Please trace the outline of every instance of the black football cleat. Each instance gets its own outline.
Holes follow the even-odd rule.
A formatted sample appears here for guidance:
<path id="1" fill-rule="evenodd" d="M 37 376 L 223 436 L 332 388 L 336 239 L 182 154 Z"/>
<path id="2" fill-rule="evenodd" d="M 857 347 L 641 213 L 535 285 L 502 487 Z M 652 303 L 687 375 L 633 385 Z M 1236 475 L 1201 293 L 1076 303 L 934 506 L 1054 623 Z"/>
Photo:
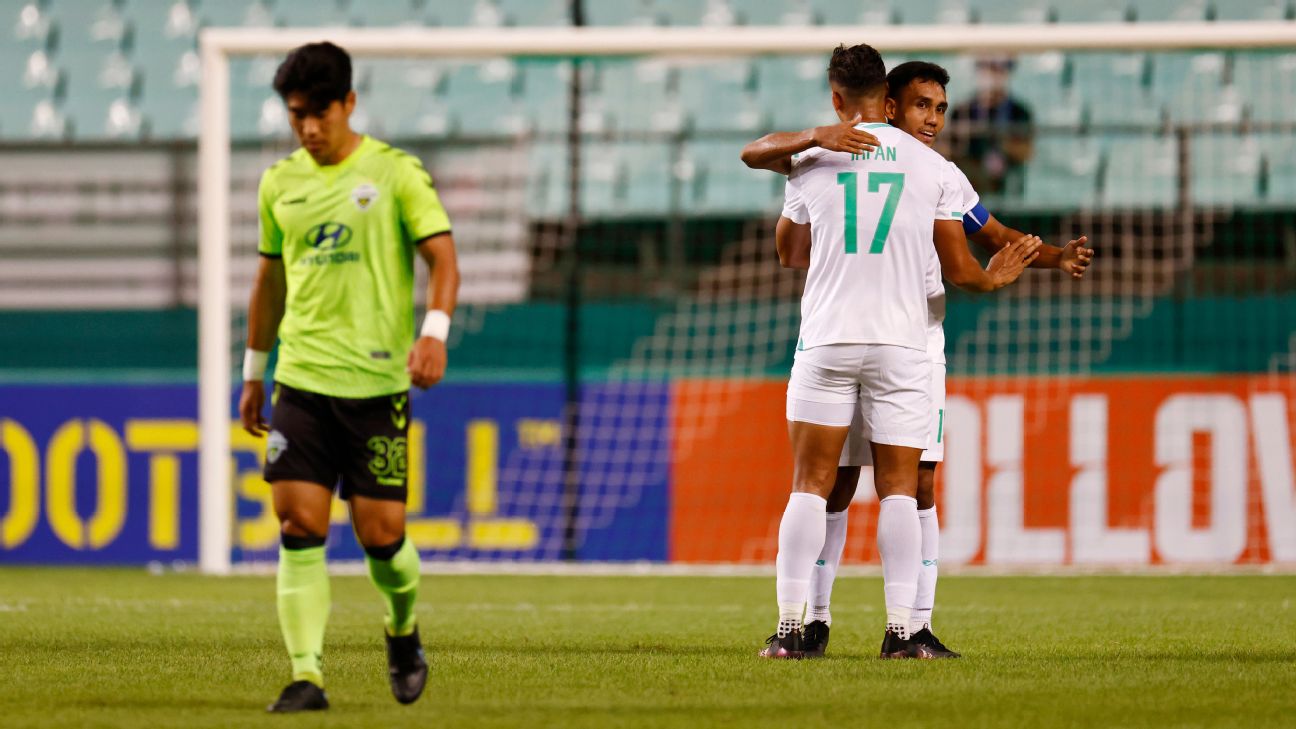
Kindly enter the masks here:
<path id="1" fill-rule="evenodd" d="M 825 622 L 816 620 L 805 625 L 803 638 L 804 658 L 809 659 L 823 658 L 829 641 L 830 626 Z"/>
<path id="2" fill-rule="evenodd" d="M 775 634 L 766 640 L 766 646 L 758 655 L 763 658 L 801 660 L 804 656 L 804 652 L 802 634 L 800 630 L 793 630 L 781 639 Z"/>
<path id="3" fill-rule="evenodd" d="M 390 684 L 394 696 L 400 704 L 409 704 L 417 700 L 423 691 L 428 677 L 428 667 L 417 629 L 408 636 L 395 637 L 385 634 L 387 648 Z"/>
<path id="4" fill-rule="evenodd" d="M 888 629 L 885 634 L 880 653 L 880 657 L 884 659 L 929 659 L 935 657 L 927 646 L 919 644 L 910 639 L 901 638 L 898 634 Z"/>
<path id="5" fill-rule="evenodd" d="M 929 628 L 925 627 L 911 636 L 910 641 L 913 643 L 924 646 L 930 651 L 932 658 L 960 658 L 961 654 L 949 649 L 931 632 Z"/>
<path id="6" fill-rule="evenodd" d="M 327 697 L 323 689 L 314 683 L 304 680 L 299 680 L 291 683 L 284 689 L 276 702 L 267 708 L 267 712 L 278 713 L 290 713 L 295 712 L 324 710 L 329 708 Z"/>

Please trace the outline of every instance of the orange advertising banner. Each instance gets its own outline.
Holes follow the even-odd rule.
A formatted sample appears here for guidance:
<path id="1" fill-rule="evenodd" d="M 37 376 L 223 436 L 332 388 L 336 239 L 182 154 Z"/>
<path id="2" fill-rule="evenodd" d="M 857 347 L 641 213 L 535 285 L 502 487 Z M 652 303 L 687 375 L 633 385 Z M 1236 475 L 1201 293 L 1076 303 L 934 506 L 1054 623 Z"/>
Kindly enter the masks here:
<path id="1" fill-rule="evenodd" d="M 950 378 L 944 416 L 946 451 L 936 479 L 942 564 L 1037 565 L 1187 565 L 1296 563 L 1296 483 L 1292 444 L 1296 426 L 1296 379 L 1284 376 L 1169 376 L 1078 379 L 1042 378 Z M 785 382 L 689 380 L 674 383 L 672 495 L 669 552 L 672 562 L 774 562 L 778 525 L 790 489 L 792 466 L 784 415 Z M 852 506 L 844 564 L 876 562 L 875 535 L 877 503 L 867 471 Z"/>

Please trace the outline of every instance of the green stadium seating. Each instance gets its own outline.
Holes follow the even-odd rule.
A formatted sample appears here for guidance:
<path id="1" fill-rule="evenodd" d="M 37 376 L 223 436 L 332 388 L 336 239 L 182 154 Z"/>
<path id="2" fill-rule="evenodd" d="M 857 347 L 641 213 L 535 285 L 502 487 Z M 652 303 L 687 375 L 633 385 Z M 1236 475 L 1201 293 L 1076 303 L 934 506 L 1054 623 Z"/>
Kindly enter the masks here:
<path id="1" fill-rule="evenodd" d="M 901 0 L 893 4 L 893 9 L 901 24 L 957 24 L 969 22 L 970 12 L 967 0 Z"/>
<path id="2" fill-rule="evenodd" d="M 350 24 L 355 26 L 370 27 L 419 26 L 427 24 L 428 18 L 422 7 L 417 7 L 409 0 L 353 0 L 350 9 Z"/>
<path id="3" fill-rule="evenodd" d="M 1296 137 L 1289 133 L 1267 132 L 1255 135 L 1265 161 L 1266 172 L 1264 202 L 1271 205 L 1291 206 L 1296 204 Z"/>
<path id="4" fill-rule="evenodd" d="M 682 130 L 685 117 L 677 99 L 671 91 L 675 74 L 672 66 L 661 60 L 609 60 L 595 62 L 597 85 L 587 98 L 588 108 L 591 112 L 602 116 L 610 128 L 627 133 L 652 132 L 672 133 Z"/>
<path id="5" fill-rule="evenodd" d="M 1192 135 L 1189 148 L 1191 199 L 1195 205 L 1207 207 L 1253 207 L 1260 202 L 1261 159 L 1263 154 L 1254 136 L 1228 133 L 1202 133 Z"/>
<path id="6" fill-rule="evenodd" d="M 832 123 L 837 120 L 831 106 L 829 90 L 826 75 L 827 57 L 813 56 L 781 57 L 775 56 L 758 59 L 756 63 L 757 97 L 760 106 L 769 116 L 767 121 L 770 129 L 784 131 L 798 130 L 817 125 Z"/>
<path id="7" fill-rule="evenodd" d="M 1088 104 L 1088 120 L 1094 125 L 1133 125 L 1151 127 L 1161 124 L 1163 115 L 1160 103 L 1151 96 L 1147 80 L 1147 57 L 1140 53 L 1118 53 L 1097 52 L 1073 54 L 1071 58 L 1072 86 Z"/>
<path id="8" fill-rule="evenodd" d="M 589 141 L 584 148 L 581 186 L 581 200 L 584 213 L 592 217 L 646 217 L 663 215 L 672 209 L 672 194 L 675 187 L 672 170 L 674 156 L 669 144 L 654 142 L 639 142 L 617 143 Z"/>
<path id="9" fill-rule="evenodd" d="M 1226 58 L 1224 53 L 1163 53 L 1154 55 L 1151 82 L 1153 96 L 1166 106 L 1173 121 L 1186 123 L 1235 122 L 1240 121 L 1242 108 L 1232 88 L 1223 85 Z"/>
<path id="10" fill-rule="evenodd" d="M 1097 204 L 1098 177 L 1101 161 L 1101 150 L 1097 140 L 1086 136 L 1077 137 L 1069 134 L 1041 134 L 1035 138 L 1032 158 L 1026 163 L 1022 204 L 1029 208 L 1060 210 L 1093 209 Z"/>
<path id="11" fill-rule="evenodd" d="M 344 27 L 349 25 L 351 17 L 344 5 L 344 0 L 276 0 L 272 11 L 278 25 L 288 27 Z"/>
<path id="12" fill-rule="evenodd" d="M 207 0 L 198 7 L 202 26 L 231 27 L 264 27 L 273 25 L 274 19 L 272 11 L 260 0 Z"/>
<path id="13" fill-rule="evenodd" d="M 1291 101 L 1296 95 L 1296 53 L 1249 52 L 1236 54 L 1234 61 L 1233 78 L 1237 94 L 1249 111 L 1249 116 L 1253 121 L 1263 123 L 1290 122 L 1296 119 L 1296 108 Z"/>
<path id="14" fill-rule="evenodd" d="M 764 115 L 760 104 L 752 93 L 753 67 L 744 60 L 684 65 L 678 69 L 679 104 L 691 115 L 693 129 L 702 132 L 738 132 L 750 134 L 761 128 Z"/>
<path id="15" fill-rule="evenodd" d="M 587 25 L 603 26 L 652 25 L 656 22 L 651 0 L 619 0 L 615 2 L 599 2 L 585 3 L 584 8 L 585 15 L 584 19 Z"/>
<path id="16" fill-rule="evenodd" d="M 1094 22 L 1113 23 L 1128 20 L 1129 10 L 1127 0 L 1086 0 L 1082 2 L 1074 2 L 1066 0 L 1059 0 L 1052 5 L 1058 21 L 1066 23 L 1078 22 L 1083 23 Z"/>
<path id="17" fill-rule="evenodd" d="M 1291 17 L 1292 8 L 1287 0 L 1215 0 L 1213 7 L 1214 16 L 1216 20 L 1225 21 L 1248 20 L 1279 20 L 1286 19 Z"/>
<path id="18" fill-rule="evenodd" d="M 1066 56 L 1058 52 L 1018 56 L 1016 60 L 1010 82 L 1010 93 L 1030 109 L 1034 123 L 1040 126 L 1079 126 L 1083 116 L 1083 103 L 1073 90 L 1064 86 L 1063 81 L 1066 71 Z"/>
<path id="19" fill-rule="evenodd" d="M 653 13 L 656 20 L 661 24 L 672 26 L 697 26 L 714 22 L 714 17 L 710 15 L 709 0 L 652 0 Z"/>
<path id="20" fill-rule="evenodd" d="M 459 65 L 452 70 L 448 77 L 443 98 L 456 122 L 456 129 L 462 135 L 472 137 L 506 135 L 516 134 L 526 129 L 526 120 L 515 99 L 515 89 L 520 83 L 517 67 L 511 60 L 502 58 L 485 62 Z"/>
<path id="21" fill-rule="evenodd" d="M 1105 160 L 1101 182 L 1100 200 L 1103 207 L 1111 209 L 1149 208 L 1171 208 L 1177 203 L 1178 155 L 1173 137 L 1132 134 L 1108 135 L 1104 140 Z"/>
<path id="22" fill-rule="evenodd" d="M 539 143 L 531 146 L 528 157 L 527 209 L 530 216 L 541 219 L 553 220 L 562 218 L 568 211 L 570 196 L 570 182 L 567 145 L 563 143 Z"/>
<path id="23" fill-rule="evenodd" d="M 565 26 L 570 24 L 567 0 L 497 0 L 498 5 L 504 15 L 505 23 L 510 26 L 533 27 Z"/>
<path id="24" fill-rule="evenodd" d="M 760 215 L 770 216 L 777 213 L 782 203 L 785 177 L 767 171 L 749 169 L 740 161 L 741 141 L 693 141 L 685 146 L 681 166 L 685 173 L 684 178 L 683 210 L 693 214 Z"/>
<path id="25" fill-rule="evenodd" d="M 520 97 L 523 112 L 532 129 L 543 135 L 555 135 L 567 132 L 569 123 L 569 104 L 572 64 L 567 61 L 529 60 L 520 63 L 522 75 Z"/>
<path id="26" fill-rule="evenodd" d="M 972 14 L 981 23 L 987 24 L 1020 23 L 1042 23 L 1047 21 L 1051 13 L 1050 3 L 1046 0 L 972 0 Z"/>
<path id="27" fill-rule="evenodd" d="M 815 16 L 810 6 L 804 4 L 784 3 L 773 3 L 766 0 L 731 0 L 730 3 L 736 24 L 756 26 L 769 26 L 784 27 L 809 25 L 814 22 Z"/>
<path id="28" fill-rule="evenodd" d="M 1140 22 L 1194 21 L 1205 21 L 1207 14 L 1207 0 L 1129 0 L 1136 20 Z"/>
<path id="29" fill-rule="evenodd" d="M 872 26 L 889 24 L 895 22 L 897 18 L 894 8 L 895 2 L 889 3 L 885 0 L 877 0 L 873 2 L 860 2 L 852 0 L 811 0 L 810 6 L 817 22 L 826 25 L 851 25 Z"/>

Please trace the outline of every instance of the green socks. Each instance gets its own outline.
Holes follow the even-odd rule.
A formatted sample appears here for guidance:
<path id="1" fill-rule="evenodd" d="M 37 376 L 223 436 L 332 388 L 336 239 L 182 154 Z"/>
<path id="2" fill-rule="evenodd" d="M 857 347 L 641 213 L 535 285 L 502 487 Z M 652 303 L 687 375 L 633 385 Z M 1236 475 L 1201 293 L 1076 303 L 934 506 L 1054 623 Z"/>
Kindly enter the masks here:
<path id="1" fill-rule="evenodd" d="M 330 588 L 325 557 L 325 548 L 320 546 L 302 549 L 289 549 L 281 547 L 277 577 L 277 603 L 280 626 L 292 663 L 293 681 L 304 680 L 323 686 L 322 667 L 322 652 L 325 630 L 330 608 Z"/>
<path id="2" fill-rule="evenodd" d="M 387 633 L 395 637 L 408 635 L 414 632 L 416 626 L 415 607 L 420 571 L 420 564 L 418 551 L 409 539 L 402 537 L 401 541 L 388 547 L 366 550 L 366 561 L 371 579 L 388 604 L 386 623 Z"/>

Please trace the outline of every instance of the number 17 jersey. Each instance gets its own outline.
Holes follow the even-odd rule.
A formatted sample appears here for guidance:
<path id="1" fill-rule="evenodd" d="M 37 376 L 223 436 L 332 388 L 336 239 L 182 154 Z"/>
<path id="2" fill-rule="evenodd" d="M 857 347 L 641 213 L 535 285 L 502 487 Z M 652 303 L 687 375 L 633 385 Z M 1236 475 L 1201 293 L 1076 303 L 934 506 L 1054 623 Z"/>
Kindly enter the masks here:
<path id="1" fill-rule="evenodd" d="M 873 133 L 881 142 L 877 150 L 855 155 L 816 148 L 794 157 L 783 215 L 798 224 L 811 224 L 811 260 L 801 306 L 802 318 L 798 348 L 805 349 L 828 344 L 888 344 L 926 351 L 928 314 L 926 271 L 933 244 L 933 227 L 936 220 L 961 220 L 963 195 L 944 158 L 904 132 L 882 122 L 857 126 Z"/>

